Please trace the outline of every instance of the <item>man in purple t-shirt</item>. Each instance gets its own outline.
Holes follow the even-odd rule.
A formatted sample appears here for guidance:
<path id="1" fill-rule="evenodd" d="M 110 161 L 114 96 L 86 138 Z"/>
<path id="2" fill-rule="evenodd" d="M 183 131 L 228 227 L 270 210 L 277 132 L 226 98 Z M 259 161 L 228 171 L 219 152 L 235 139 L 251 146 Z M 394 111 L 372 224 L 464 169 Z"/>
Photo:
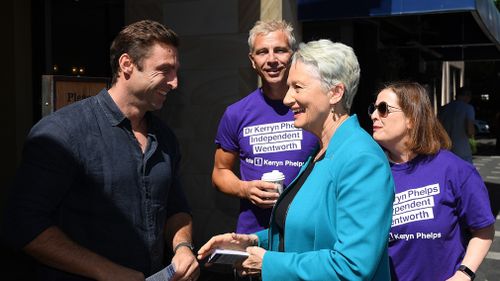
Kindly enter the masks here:
<path id="1" fill-rule="evenodd" d="M 239 218 L 236 233 L 252 233 L 267 227 L 269 222 L 270 212 L 278 196 L 275 185 L 260 180 L 263 173 L 279 170 L 285 175 L 285 187 L 294 179 L 301 167 L 316 145 L 318 140 L 311 134 L 293 126 L 293 113 L 282 102 L 288 88 L 286 83 L 290 59 L 295 41 L 292 27 L 284 21 L 258 21 L 251 30 L 248 41 L 250 50 L 249 57 L 253 67 L 261 78 L 263 86 L 227 108 L 220 122 L 215 141 L 217 145 L 212 180 L 215 187 L 222 192 L 237 197 L 241 199 Z M 240 173 L 241 179 L 237 177 L 233 170 L 238 158 L 240 159 Z"/>

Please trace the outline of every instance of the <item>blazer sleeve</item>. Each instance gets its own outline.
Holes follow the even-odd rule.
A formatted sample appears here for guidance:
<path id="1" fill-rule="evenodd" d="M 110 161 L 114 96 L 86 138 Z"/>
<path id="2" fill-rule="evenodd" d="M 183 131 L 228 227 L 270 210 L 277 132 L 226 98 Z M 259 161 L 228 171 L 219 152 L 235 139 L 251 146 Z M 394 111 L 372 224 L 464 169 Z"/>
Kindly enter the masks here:
<path id="1" fill-rule="evenodd" d="M 267 250 L 268 248 L 268 236 L 269 230 L 267 229 L 265 229 L 255 233 L 258 237 L 258 246 Z"/>

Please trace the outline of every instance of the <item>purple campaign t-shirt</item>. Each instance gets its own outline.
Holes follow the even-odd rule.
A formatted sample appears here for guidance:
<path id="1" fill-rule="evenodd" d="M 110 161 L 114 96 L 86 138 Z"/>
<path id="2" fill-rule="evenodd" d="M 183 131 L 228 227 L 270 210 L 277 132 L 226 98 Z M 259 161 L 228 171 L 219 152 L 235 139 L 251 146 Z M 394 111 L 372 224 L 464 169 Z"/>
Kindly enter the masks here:
<path id="1" fill-rule="evenodd" d="M 317 137 L 306 131 L 293 126 L 293 114 L 288 107 L 283 104 L 281 100 L 269 100 L 262 92 L 260 88 L 245 97 L 227 108 L 220 122 L 215 141 L 221 148 L 239 153 L 240 161 L 240 171 L 241 179 L 247 181 L 261 179 L 262 174 L 274 170 L 280 170 L 285 176 L 284 184 L 285 188 L 295 177 L 305 161 L 317 144 Z M 241 199 L 240 212 L 236 232 L 241 233 L 253 233 L 268 227 L 271 209 L 262 209 L 254 205 L 250 201 Z"/>
<path id="2" fill-rule="evenodd" d="M 405 281 L 414 280 L 430 280 L 437 281 L 449 279 L 457 270 L 465 254 L 466 247 L 469 237 L 464 230 L 484 228 L 494 223 L 495 219 L 492 213 L 487 190 L 480 176 L 474 166 L 446 150 L 441 150 L 436 156 L 418 156 L 410 162 L 403 164 L 391 164 L 392 171 L 396 188 L 393 209 L 392 225 L 389 240 L 389 252 L 393 274 L 393 280 Z"/>

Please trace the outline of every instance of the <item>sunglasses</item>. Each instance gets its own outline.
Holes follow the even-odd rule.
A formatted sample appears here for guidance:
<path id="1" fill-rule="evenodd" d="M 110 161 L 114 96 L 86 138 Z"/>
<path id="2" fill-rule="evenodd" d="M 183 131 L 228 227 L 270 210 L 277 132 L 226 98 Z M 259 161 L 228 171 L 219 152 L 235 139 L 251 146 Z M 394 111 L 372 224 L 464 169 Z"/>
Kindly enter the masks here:
<path id="1" fill-rule="evenodd" d="M 368 114 L 371 116 L 375 111 L 376 109 L 378 112 L 380 117 L 388 117 L 386 116 L 390 113 L 397 112 L 401 112 L 403 111 L 399 108 L 388 105 L 386 102 L 381 102 L 377 105 L 376 105 L 373 103 L 369 105 L 368 110 Z"/>

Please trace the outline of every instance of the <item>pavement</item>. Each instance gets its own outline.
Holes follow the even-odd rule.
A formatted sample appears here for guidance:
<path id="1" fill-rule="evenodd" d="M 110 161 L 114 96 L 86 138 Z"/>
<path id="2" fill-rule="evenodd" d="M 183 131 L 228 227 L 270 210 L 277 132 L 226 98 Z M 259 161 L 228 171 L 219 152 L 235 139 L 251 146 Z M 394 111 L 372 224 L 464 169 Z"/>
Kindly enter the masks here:
<path id="1" fill-rule="evenodd" d="M 473 161 L 474 165 L 477 169 L 486 185 L 490 196 L 491 206 L 493 212 L 496 217 L 495 228 L 495 235 L 493 243 L 487 256 L 476 273 L 476 281 L 496 281 L 500 280 L 500 155 L 495 155 L 495 139 L 483 138 L 478 139 L 478 150 L 477 154 L 473 156 Z"/>

